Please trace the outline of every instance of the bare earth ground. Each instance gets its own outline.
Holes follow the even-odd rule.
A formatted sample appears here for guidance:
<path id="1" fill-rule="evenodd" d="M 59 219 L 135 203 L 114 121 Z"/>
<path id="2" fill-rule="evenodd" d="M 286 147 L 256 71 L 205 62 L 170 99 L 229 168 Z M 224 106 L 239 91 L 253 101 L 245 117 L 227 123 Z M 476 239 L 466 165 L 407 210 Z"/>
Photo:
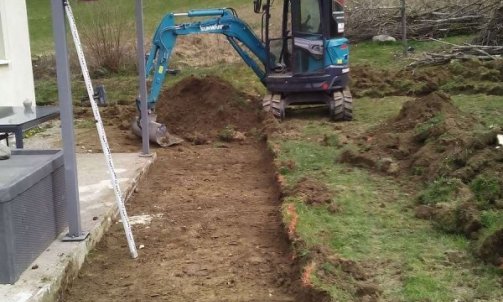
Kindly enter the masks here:
<path id="1" fill-rule="evenodd" d="M 302 212 L 298 220 L 295 209 L 287 215 L 288 232 L 297 229 L 304 232 L 302 240 L 313 241 L 314 257 L 301 273 L 297 262 L 307 253 L 295 236 L 297 259 L 293 260 L 281 221 L 279 194 L 274 167 L 267 148 L 256 141 L 264 129 L 276 126 L 258 118 L 253 100 L 222 81 L 209 77 L 200 79 L 188 77 L 165 93 L 160 104 L 160 121 L 169 125 L 169 129 L 186 140 L 183 145 L 168 150 L 158 149 L 158 162 L 129 205 L 130 216 L 149 215 L 153 220 L 149 224 L 133 226 L 141 258 L 130 260 L 120 223 L 116 224 L 87 262 L 74 284 L 61 292 L 60 301 L 326 301 L 319 297 L 300 297 L 302 284 L 325 290 L 339 301 L 407 301 L 450 301 L 463 295 L 462 301 L 473 301 L 474 297 L 487 301 L 499 296 L 495 287 L 501 281 L 481 266 L 442 267 L 446 251 L 459 249 L 459 242 L 430 230 L 431 225 L 403 212 L 415 190 L 394 207 L 377 206 L 370 196 L 379 192 L 379 200 L 396 199 L 396 191 L 362 187 L 366 194 L 354 195 L 348 190 L 333 203 L 332 193 L 342 188 L 337 184 L 347 182 L 355 188 L 359 186 L 362 175 L 353 174 L 353 168 L 345 167 L 342 174 L 334 173 L 335 157 L 347 144 L 356 143 L 369 125 L 355 124 L 349 128 L 322 122 L 299 121 L 303 117 L 290 112 L 295 122 L 282 124 L 280 141 L 288 153 L 277 166 L 280 173 L 290 175 L 294 195 L 303 200 L 294 204 Z M 111 106 L 102 111 L 112 149 L 116 152 L 139 152 L 140 142 L 127 131 L 133 112 L 129 107 Z M 87 109 L 81 109 L 75 114 L 82 119 L 77 134 L 78 152 L 100 152 L 100 147 Z M 412 263 L 416 267 L 415 254 L 429 244 L 433 248 L 430 259 L 437 269 L 432 270 L 427 260 L 418 272 L 407 268 Z M 380 270 L 369 269 L 365 250 L 377 251 L 387 258 L 386 263 L 379 262 Z M 344 241 L 343 247 L 354 248 L 357 254 L 332 254 L 322 246 Z M 295 177 L 304 175 L 317 176 L 319 180 L 331 176 L 331 182 L 323 188 L 315 179 Z M 424 127 L 429 133 L 443 123 L 429 119 Z M 359 274 L 368 270 L 380 277 L 376 284 L 365 282 L 372 273 Z M 451 274 L 467 271 L 457 284 Z M 453 286 L 457 288 L 461 284 L 466 294 L 451 293 Z M 412 226 L 409 234 L 400 221 Z M 365 120 L 365 110 L 360 110 L 358 118 Z M 398 265 L 402 267 L 399 275 L 392 273 Z M 374 213 L 368 217 L 367 201 Z M 382 121 L 375 116 L 368 124 Z M 378 228 L 382 236 L 369 230 Z M 387 185 L 376 181 L 376 188 Z M 485 290 L 490 286 L 494 288 L 494 293 Z M 240 141 L 224 144 L 228 139 Z M 382 104 L 385 113 L 391 109 Z M 380 222 L 389 218 L 389 225 Z M 414 133 L 421 128 L 413 125 Z M 190 87 L 205 87 L 197 91 Z M 315 272 L 316 260 L 320 266 Z M 344 208 L 357 211 L 344 212 Z M 422 269 L 429 273 L 425 278 Z M 359 222 L 367 218 L 368 223 Z M 464 246 L 461 253 L 466 254 Z"/>
<path id="2" fill-rule="evenodd" d="M 54 120 L 43 124 L 39 127 L 44 131 L 33 136 L 24 139 L 25 148 L 30 149 L 62 149 L 61 124 L 59 120 Z M 123 130 L 116 126 L 105 126 L 106 133 L 111 151 L 115 153 L 139 153 L 141 150 L 141 140 L 133 135 L 130 130 Z M 78 128 L 74 128 L 76 149 L 76 153 L 93 153 L 102 152 L 101 146 L 96 129 L 93 124 L 93 127 Z M 76 119 L 77 125 L 85 120 L 86 124 L 88 120 Z"/>
<path id="3" fill-rule="evenodd" d="M 60 301 L 285 301 L 312 301 L 304 290 L 300 290 L 300 275 L 299 268 L 291 253 L 280 211 L 280 195 L 271 156 L 265 145 L 251 133 L 262 126 L 253 107 L 246 97 L 227 84 L 221 84 L 216 79 L 204 78 L 205 95 L 199 95 L 199 91 L 190 88 L 199 79 L 187 78 L 162 98 L 169 100 L 169 106 L 161 102 L 158 107 L 162 116 L 169 121 L 170 129 L 188 141 L 184 144 L 168 149 L 156 149 L 158 160 L 129 203 L 129 216 L 148 215 L 154 219 L 148 224 L 134 224 L 133 231 L 141 253 L 136 261 L 130 259 L 121 223 L 117 223 L 89 257 L 75 282 L 61 292 Z M 129 125 L 134 113 L 128 107 L 112 106 L 101 110 L 112 152 L 139 152 L 141 141 L 130 134 Z M 99 143 L 89 109 L 77 108 L 76 117 L 81 119 L 76 134 L 78 152 L 101 152 Z M 218 138 L 226 128 L 244 132 L 238 142 L 230 143 L 217 142 Z M 193 137 L 199 138 L 197 142 L 189 143 Z"/>
<path id="4" fill-rule="evenodd" d="M 89 258 L 74 285 L 61 295 L 61 301 L 270 301 L 296 301 L 290 289 L 294 268 L 282 227 L 279 210 L 279 198 L 269 157 L 261 146 L 254 143 L 230 144 L 227 148 L 218 148 L 212 145 L 200 146 L 182 146 L 167 150 L 158 150 L 159 160 L 130 202 L 129 211 L 131 216 L 148 214 L 154 216 L 150 225 L 134 225 L 134 231 L 138 245 L 144 245 L 138 260 L 130 260 L 121 224 L 116 224 L 97 249 Z"/>

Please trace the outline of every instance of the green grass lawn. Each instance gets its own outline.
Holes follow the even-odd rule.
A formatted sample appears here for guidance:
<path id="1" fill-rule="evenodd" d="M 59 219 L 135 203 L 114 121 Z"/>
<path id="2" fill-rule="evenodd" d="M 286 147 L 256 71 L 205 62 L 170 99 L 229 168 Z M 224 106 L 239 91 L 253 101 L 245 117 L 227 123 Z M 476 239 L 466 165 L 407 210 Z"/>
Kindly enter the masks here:
<path id="1" fill-rule="evenodd" d="M 120 24 L 125 32 L 125 41 L 133 48 L 135 36 L 134 17 L 134 1 L 101 0 L 93 2 L 72 1 L 72 6 L 82 38 L 89 28 L 95 26 L 96 18 L 105 18 L 112 24 Z M 190 9 L 220 7 L 234 7 L 239 10 L 244 19 L 249 19 L 252 25 L 257 25 L 259 18 L 252 11 L 252 3 L 248 1 L 230 0 L 190 1 L 171 1 L 149 0 L 144 2 L 145 27 L 146 43 L 147 43 L 156 27 L 166 13 L 174 11 L 186 11 Z M 168 76 L 166 86 L 168 87 L 182 78 L 193 74 L 200 76 L 210 75 L 219 76 L 229 81 L 237 87 L 253 95 L 261 94 L 265 91 L 263 87 L 250 69 L 243 63 L 241 64 L 221 64 L 220 66 L 198 67 L 185 67 L 177 77 Z M 53 52 L 52 28 L 50 6 L 47 1 L 27 0 L 28 9 L 32 55 L 47 55 Z M 107 74 L 93 78 L 94 85 L 103 84 L 107 87 L 107 95 L 110 102 L 123 104 L 134 101 L 138 93 L 137 76 L 132 68 L 118 74 Z M 42 76 L 35 80 L 37 103 L 41 105 L 53 103 L 57 100 L 57 93 L 56 80 L 54 76 Z M 78 102 L 85 94 L 85 88 L 78 69 L 74 69 L 72 83 L 74 101 Z M 92 60 L 93 56 L 87 56 L 88 62 Z M 130 18 L 128 22 L 123 21 L 122 18 Z M 105 28 L 109 30 L 118 30 L 115 28 Z M 69 49 L 73 54 L 73 45 Z M 180 23 L 187 20 L 180 18 Z M 69 44 L 73 43 L 69 37 Z"/>
<path id="2" fill-rule="evenodd" d="M 394 179 L 378 176 L 363 170 L 336 163 L 341 147 L 336 144 L 328 146 L 319 143 L 325 135 L 339 142 L 343 134 L 357 134 L 397 113 L 408 97 L 387 97 L 382 99 L 362 98 L 355 100 L 355 122 L 335 125 L 328 122 L 326 116 L 293 114 L 281 127 L 291 135 L 275 135 L 270 142 L 279 147 L 278 161 L 293 161 L 296 169 L 282 169 L 288 185 L 292 186 L 302 177 L 309 176 L 324 183 L 335 192 L 334 201 L 341 209 L 338 213 L 332 214 L 326 206 L 307 206 L 295 197 L 286 198 L 285 203 L 294 205 L 299 215 L 297 234 L 305 244 L 299 254 L 307 255 L 320 246 L 326 247 L 331 253 L 360 264 L 369 274 L 369 282 L 377 284 L 382 291 L 381 301 L 499 301 L 503 296 L 500 271 L 482 264 L 471 255 L 472 244 L 465 237 L 444 234 L 433 228 L 430 222 L 413 218 L 414 194 Z M 173 11 L 184 11 L 190 8 L 236 7 L 244 18 L 257 25 L 260 17 L 251 12 L 253 3 L 248 0 L 174 0 L 170 1 L 144 0 L 147 40 L 165 13 Z M 187 67 L 177 76 L 168 76 L 166 84 L 168 88 L 185 76 L 218 76 L 230 82 L 237 88 L 255 96 L 266 91 L 250 69 L 243 62 L 209 67 Z M 400 69 L 411 60 L 403 57 L 401 43 L 381 44 L 366 42 L 352 46 L 351 64 L 368 64 L 375 68 Z M 53 47 L 49 1 L 27 0 L 33 54 L 51 54 Z M 312 277 L 315 286 L 325 289 L 338 301 L 355 301 L 357 279 L 343 275 L 331 262 L 319 263 Z M 503 96 L 475 95 L 453 95 L 453 100 L 462 110 L 472 113 L 488 126 L 503 126 Z M 105 84 L 110 103 L 132 104 L 138 93 L 137 77 L 132 70 L 127 73 L 109 74 L 96 78 L 94 84 Z M 71 1 L 80 26 L 91 25 L 93 10 L 98 5 L 108 8 L 114 7 L 115 16 L 134 19 L 134 0 L 99 0 L 93 3 Z M 53 103 L 57 96 L 56 78 L 44 76 L 36 80 L 37 103 L 42 104 Z M 446 45 L 436 42 L 413 42 L 409 44 L 415 48 L 417 53 L 442 49 Z M 85 85 L 76 71 L 72 84 L 74 99 L 77 103 L 85 94 Z M 484 217 L 486 224 L 499 225 L 500 217 L 488 211 Z M 469 35 L 445 39 L 451 43 L 460 44 L 470 40 Z M 126 27 L 131 40 L 134 36 L 134 26 Z M 91 126 L 82 121 L 79 127 Z M 348 280 L 341 281 L 341 275 Z"/>
<path id="3" fill-rule="evenodd" d="M 294 162 L 295 169 L 281 170 L 289 187 L 293 186 L 299 179 L 308 176 L 326 184 L 334 193 L 333 201 L 340 210 L 334 214 L 327 205 L 311 206 L 304 203 L 296 196 L 287 197 L 285 209 L 292 203 L 298 212 L 297 235 L 304 243 L 298 253 L 302 255 L 309 255 L 324 246 L 332 255 L 357 262 L 369 275 L 367 282 L 377 285 L 382 290 L 381 301 L 499 301 L 503 295 L 503 289 L 500 284 L 502 275 L 496 268 L 484 264 L 472 254 L 473 243 L 463 236 L 446 234 L 438 231 L 429 221 L 414 218 L 415 189 L 405 187 L 395 179 L 372 174 L 364 170 L 337 163 L 336 159 L 342 150 L 340 146 L 322 144 L 323 137 L 340 136 L 358 130 L 362 131 L 396 114 L 408 97 L 396 97 L 383 99 L 357 99 L 355 106 L 355 121 L 338 126 L 327 122 L 325 117 L 317 115 L 307 118 L 295 117 L 282 125 L 282 129 L 288 129 L 286 134 L 273 135 L 271 142 L 278 149 L 277 162 Z M 312 278 L 314 285 L 327 291 L 335 301 L 357 301 L 357 285 L 361 282 L 343 273 L 339 267 L 327 260 L 317 263 Z M 478 112 L 489 124 L 503 109 L 503 97 L 475 96 Z M 468 100 L 469 96 L 457 96 L 454 101 L 464 110 L 471 110 Z M 290 215 L 285 211 L 286 225 L 290 223 Z"/>
<path id="4" fill-rule="evenodd" d="M 129 44 L 129 49 L 133 49 L 135 33 L 134 23 L 134 1 L 116 0 L 99 0 L 94 2 L 72 1 L 75 16 L 82 33 L 88 28 L 93 26 L 96 18 L 107 20 L 122 27 L 122 31 L 126 31 L 124 41 Z M 171 1 L 150 0 L 144 1 L 145 23 L 145 32 L 147 41 L 165 13 L 176 11 L 185 11 L 192 8 L 225 7 L 235 7 L 243 18 L 253 25 L 258 26 L 260 17 L 252 12 L 252 5 L 251 1 L 235 0 L 183 1 L 179 0 Z M 398 42 L 394 43 L 378 44 L 369 42 L 352 45 L 351 60 L 352 64 L 369 64 L 374 67 L 385 68 L 400 68 L 410 60 L 401 56 L 402 45 Z M 52 53 L 53 47 L 50 8 L 49 1 L 27 0 L 32 48 L 33 55 Z M 254 75 L 244 63 L 222 64 L 218 67 L 185 67 L 178 78 L 191 74 L 202 75 L 208 74 L 217 75 L 229 80 L 234 84 L 252 94 L 263 93 L 265 90 Z M 119 74 L 108 74 L 95 79 L 95 84 L 101 83 L 105 84 L 111 101 L 125 103 L 129 100 L 135 100 L 137 93 L 137 82 L 134 68 L 129 68 L 126 72 Z M 57 98 L 55 77 L 36 78 L 36 87 L 37 103 L 42 104 L 48 104 L 54 102 Z M 419 42 L 411 41 L 410 43 L 418 52 L 442 48 L 446 45 L 435 42 Z M 76 68 L 73 83 L 74 95 L 76 102 L 85 94 L 78 70 Z M 470 39 L 469 36 L 447 38 L 449 42 L 460 44 Z M 174 55 L 172 61 L 174 68 L 181 56 Z M 168 76 L 168 86 L 179 79 Z M 90 30 L 88 34 L 92 37 L 95 31 Z M 93 56 L 88 56 L 88 60 L 92 62 Z M 134 62 L 127 63 L 134 67 Z M 203 52 L 197 55 L 205 55 Z M 135 60 L 132 56 L 129 60 Z"/>
<path id="5" fill-rule="evenodd" d="M 236 7 L 248 14 L 250 14 L 253 8 L 251 1 L 235 0 L 190 0 L 192 1 L 178 0 L 165 1 L 159 0 L 145 0 L 144 3 L 144 9 L 145 31 L 146 39 L 150 39 L 153 32 L 163 16 L 167 13 L 176 11 L 183 12 L 190 9 L 222 7 Z M 32 0 L 27 0 L 27 6 L 29 19 L 31 46 L 33 55 L 49 53 L 53 53 L 52 24 L 50 5 L 50 1 Z M 92 22 L 88 15 L 92 13 L 94 7 L 99 7 L 103 10 L 107 10 L 114 11 L 123 18 L 129 18 L 133 23 L 135 18 L 134 11 L 135 0 L 99 0 L 94 2 L 71 1 L 72 6 L 77 22 L 84 25 Z M 134 25 L 124 29 L 131 32 L 131 37 L 135 36 L 135 30 Z M 259 15 L 257 15 L 257 20 L 259 20 Z"/>
<path id="6" fill-rule="evenodd" d="M 391 69 L 402 68 L 412 62 L 411 57 L 414 57 L 423 52 L 435 52 L 449 47 L 448 45 L 434 41 L 409 41 L 408 44 L 410 47 L 414 48 L 414 52 L 409 53 L 407 58 L 403 56 L 403 45 L 401 41 L 395 42 L 377 43 L 369 41 L 370 42 L 362 42 L 351 46 L 351 63 L 360 65 L 367 64 L 375 68 Z M 469 42 L 473 39 L 473 36 L 468 35 L 464 36 L 448 37 L 444 39 L 447 42 L 459 45 Z"/>
<path id="7" fill-rule="evenodd" d="M 260 16 L 252 13 L 252 1 L 244 0 L 196 0 L 192 1 L 176 0 L 169 1 L 155 0 L 146 0 L 144 4 L 145 36 L 148 40 L 164 15 L 170 12 L 183 12 L 190 9 L 224 7 L 235 7 L 242 18 L 254 26 L 260 25 Z M 33 54 L 51 53 L 53 49 L 50 2 L 37 0 L 27 0 L 32 50 Z M 377 67 L 398 67 L 403 65 L 402 50 L 403 50 L 401 42 L 391 43 L 380 43 L 378 48 L 374 42 L 364 42 L 352 46 L 352 64 L 371 64 Z M 115 12 L 123 18 L 128 18 L 134 23 L 134 7 L 135 1 L 123 0 L 100 0 L 93 2 L 71 1 L 77 21 L 80 25 L 84 26 L 91 23 L 93 10 L 98 7 L 102 10 L 109 10 Z M 417 52 L 437 50 L 447 47 L 443 44 L 431 41 L 423 42 L 410 40 L 409 45 L 415 48 Z M 471 36 L 446 37 L 445 41 L 456 44 L 461 44 L 471 40 Z M 131 31 L 131 38 L 135 35 L 135 26 L 125 29 Z"/>
<path id="8" fill-rule="evenodd" d="M 462 111 L 473 114 L 476 118 L 480 120 L 487 126 L 492 128 L 495 127 L 503 127 L 503 96 L 490 96 L 482 94 L 476 94 L 474 95 L 456 95 L 452 96 L 454 102 Z"/>
<path id="9" fill-rule="evenodd" d="M 253 97 L 257 97 L 265 92 L 265 88 L 256 78 L 255 74 L 246 66 L 242 64 L 228 64 L 218 67 L 185 68 L 176 76 L 168 76 L 165 83 L 166 90 L 185 77 L 193 75 L 200 77 L 209 76 L 215 76 L 220 77 L 228 81 L 235 87 Z M 107 94 L 107 98 L 110 103 L 116 103 L 124 105 L 129 104 L 133 105 L 138 93 L 138 76 L 133 74 L 120 74 L 96 79 L 92 80 L 94 85 L 103 84 L 106 88 Z M 57 84 L 55 78 L 45 77 L 35 81 L 37 104 L 42 105 L 53 104 L 57 99 Z M 85 85 L 84 81 L 76 74 L 72 81 L 72 91 L 74 102 L 78 103 L 86 94 Z"/>

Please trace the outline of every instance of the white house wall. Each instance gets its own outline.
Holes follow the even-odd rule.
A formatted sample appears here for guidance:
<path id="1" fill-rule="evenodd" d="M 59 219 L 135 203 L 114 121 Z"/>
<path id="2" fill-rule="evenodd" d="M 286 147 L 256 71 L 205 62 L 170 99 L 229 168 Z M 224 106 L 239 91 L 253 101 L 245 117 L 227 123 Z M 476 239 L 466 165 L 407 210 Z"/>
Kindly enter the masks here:
<path id="1" fill-rule="evenodd" d="M 0 17 L 1 27 L 0 39 L 3 39 L 5 51 L 5 57 L 0 57 L 0 106 L 23 106 L 23 101 L 28 100 L 35 104 L 35 96 L 31 57 L 29 34 L 27 13 L 25 0 L 0 0 Z"/>

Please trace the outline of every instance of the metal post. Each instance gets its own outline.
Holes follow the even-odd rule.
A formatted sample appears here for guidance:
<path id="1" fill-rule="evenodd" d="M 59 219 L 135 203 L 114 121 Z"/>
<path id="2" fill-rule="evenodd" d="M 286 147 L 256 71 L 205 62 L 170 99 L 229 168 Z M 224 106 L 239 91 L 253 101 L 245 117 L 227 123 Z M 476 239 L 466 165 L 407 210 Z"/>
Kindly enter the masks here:
<path id="1" fill-rule="evenodd" d="M 76 156 L 75 139 L 73 125 L 73 110 L 70 75 L 68 59 L 68 53 L 66 37 L 66 27 L 65 23 L 64 6 L 67 0 L 51 0 L 54 39 L 55 41 L 55 52 L 57 72 L 57 82 L 63 144 L 64 153 L 65 195 L 69 228 L 69 232 L 63 241 L 83 241 L 89 234 L 83 232 L 81 226 L 80 207 L 78 186 Z"/>
<path id="2" fill-rule="evenodd" d="M 136 22 L 137 44 L 138 65 L 139 73 L 139 80 L 140 98 L 141 106 L 140 104 L 141 116 L 142 140 L 142 156 L 151 156 L 150 152 L 149 131 L 149 122 L 147 98 L 148 97 L 147 92 L 145 62 L 144 33 L 143 10 L 143 0 L 136 0 Z"/>
<path id="3" fill-rule="evenodd" d="M 270 41 L 269 37 L 270 33 L 269 30 L 271 14 L 270 13 L 271 4 L 271 0 L 267 0 L 266 9 L 264 13 L 265 15 L 265 34 L 266 54 L 266 61 L 267 59 L 266 66 L 266 74 L 268 74 L 270 69 L 272 69 L 270 65 L 271 61 Z"/>
<path id="4" fill-rule="evenodd" d="M 407 32 L 407 23 L 406 6 L 406 2 L 405 0 L 401 0 L 401 8 L 402 28 L 402 41 L 404 49 L 403 50 L 404 56 L 407 56 L 408 54 Z"/>

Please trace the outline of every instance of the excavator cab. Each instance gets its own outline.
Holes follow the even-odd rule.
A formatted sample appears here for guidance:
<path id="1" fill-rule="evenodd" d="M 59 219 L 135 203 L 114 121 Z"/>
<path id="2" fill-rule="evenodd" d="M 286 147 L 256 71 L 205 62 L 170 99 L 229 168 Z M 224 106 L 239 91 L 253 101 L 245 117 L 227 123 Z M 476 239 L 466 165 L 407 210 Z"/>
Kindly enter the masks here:
<path id="1" fill-rule="evenodd" d="M 267 62 L 265 83 L 271 94 L 266 96 L 263 103 L 265 110 L 270 111 L 279 118 L 285 118 L 285 108 L 290 105 L 327 104 L 332 120 L 352 120 L 352 99 L 347 87 L 349 75 L 348 61 L 349 57 L 348 41 L 344 36 L 344 0 L 284 0 L 282 8 L 282 21 L 280 33 L 273 23 L 271 0 L 264 2 L 260 0 L 254 0 L 254 11 L 262 14 L 262 34 L 269 58 Z"/>
<path id="2" fill-rule="evenodd" d="M 277 60 L 276 64 L 281 64 L 285 67 L 287 72 L 291 72 L 295 74 L 316 73 L 322 73 L 326 63 L 325 58 L 326 53 L 325 48 L 326 41 L 334 40 L 345 47 L 342 49 L 347 49 L 347 42 L 344 38 L 344 11 L 343 0 L 283 0 L 281 31 L 279 35 L 277 28 L 271 28 L 272 9 L 270 1 L 263 5 L 261 0 L 254 0 L 254 11 L 262 14 L 262 37 L 271 56 Z M 270 71 L 278 71 L 277 66 L 268 66 Z M 330 51 L 334 43 L 329 43 L 327 51 Z M 347 63 L 347 55 L 340 58 Z M 280 43 L 280 53 L 276 52 Z"/>

